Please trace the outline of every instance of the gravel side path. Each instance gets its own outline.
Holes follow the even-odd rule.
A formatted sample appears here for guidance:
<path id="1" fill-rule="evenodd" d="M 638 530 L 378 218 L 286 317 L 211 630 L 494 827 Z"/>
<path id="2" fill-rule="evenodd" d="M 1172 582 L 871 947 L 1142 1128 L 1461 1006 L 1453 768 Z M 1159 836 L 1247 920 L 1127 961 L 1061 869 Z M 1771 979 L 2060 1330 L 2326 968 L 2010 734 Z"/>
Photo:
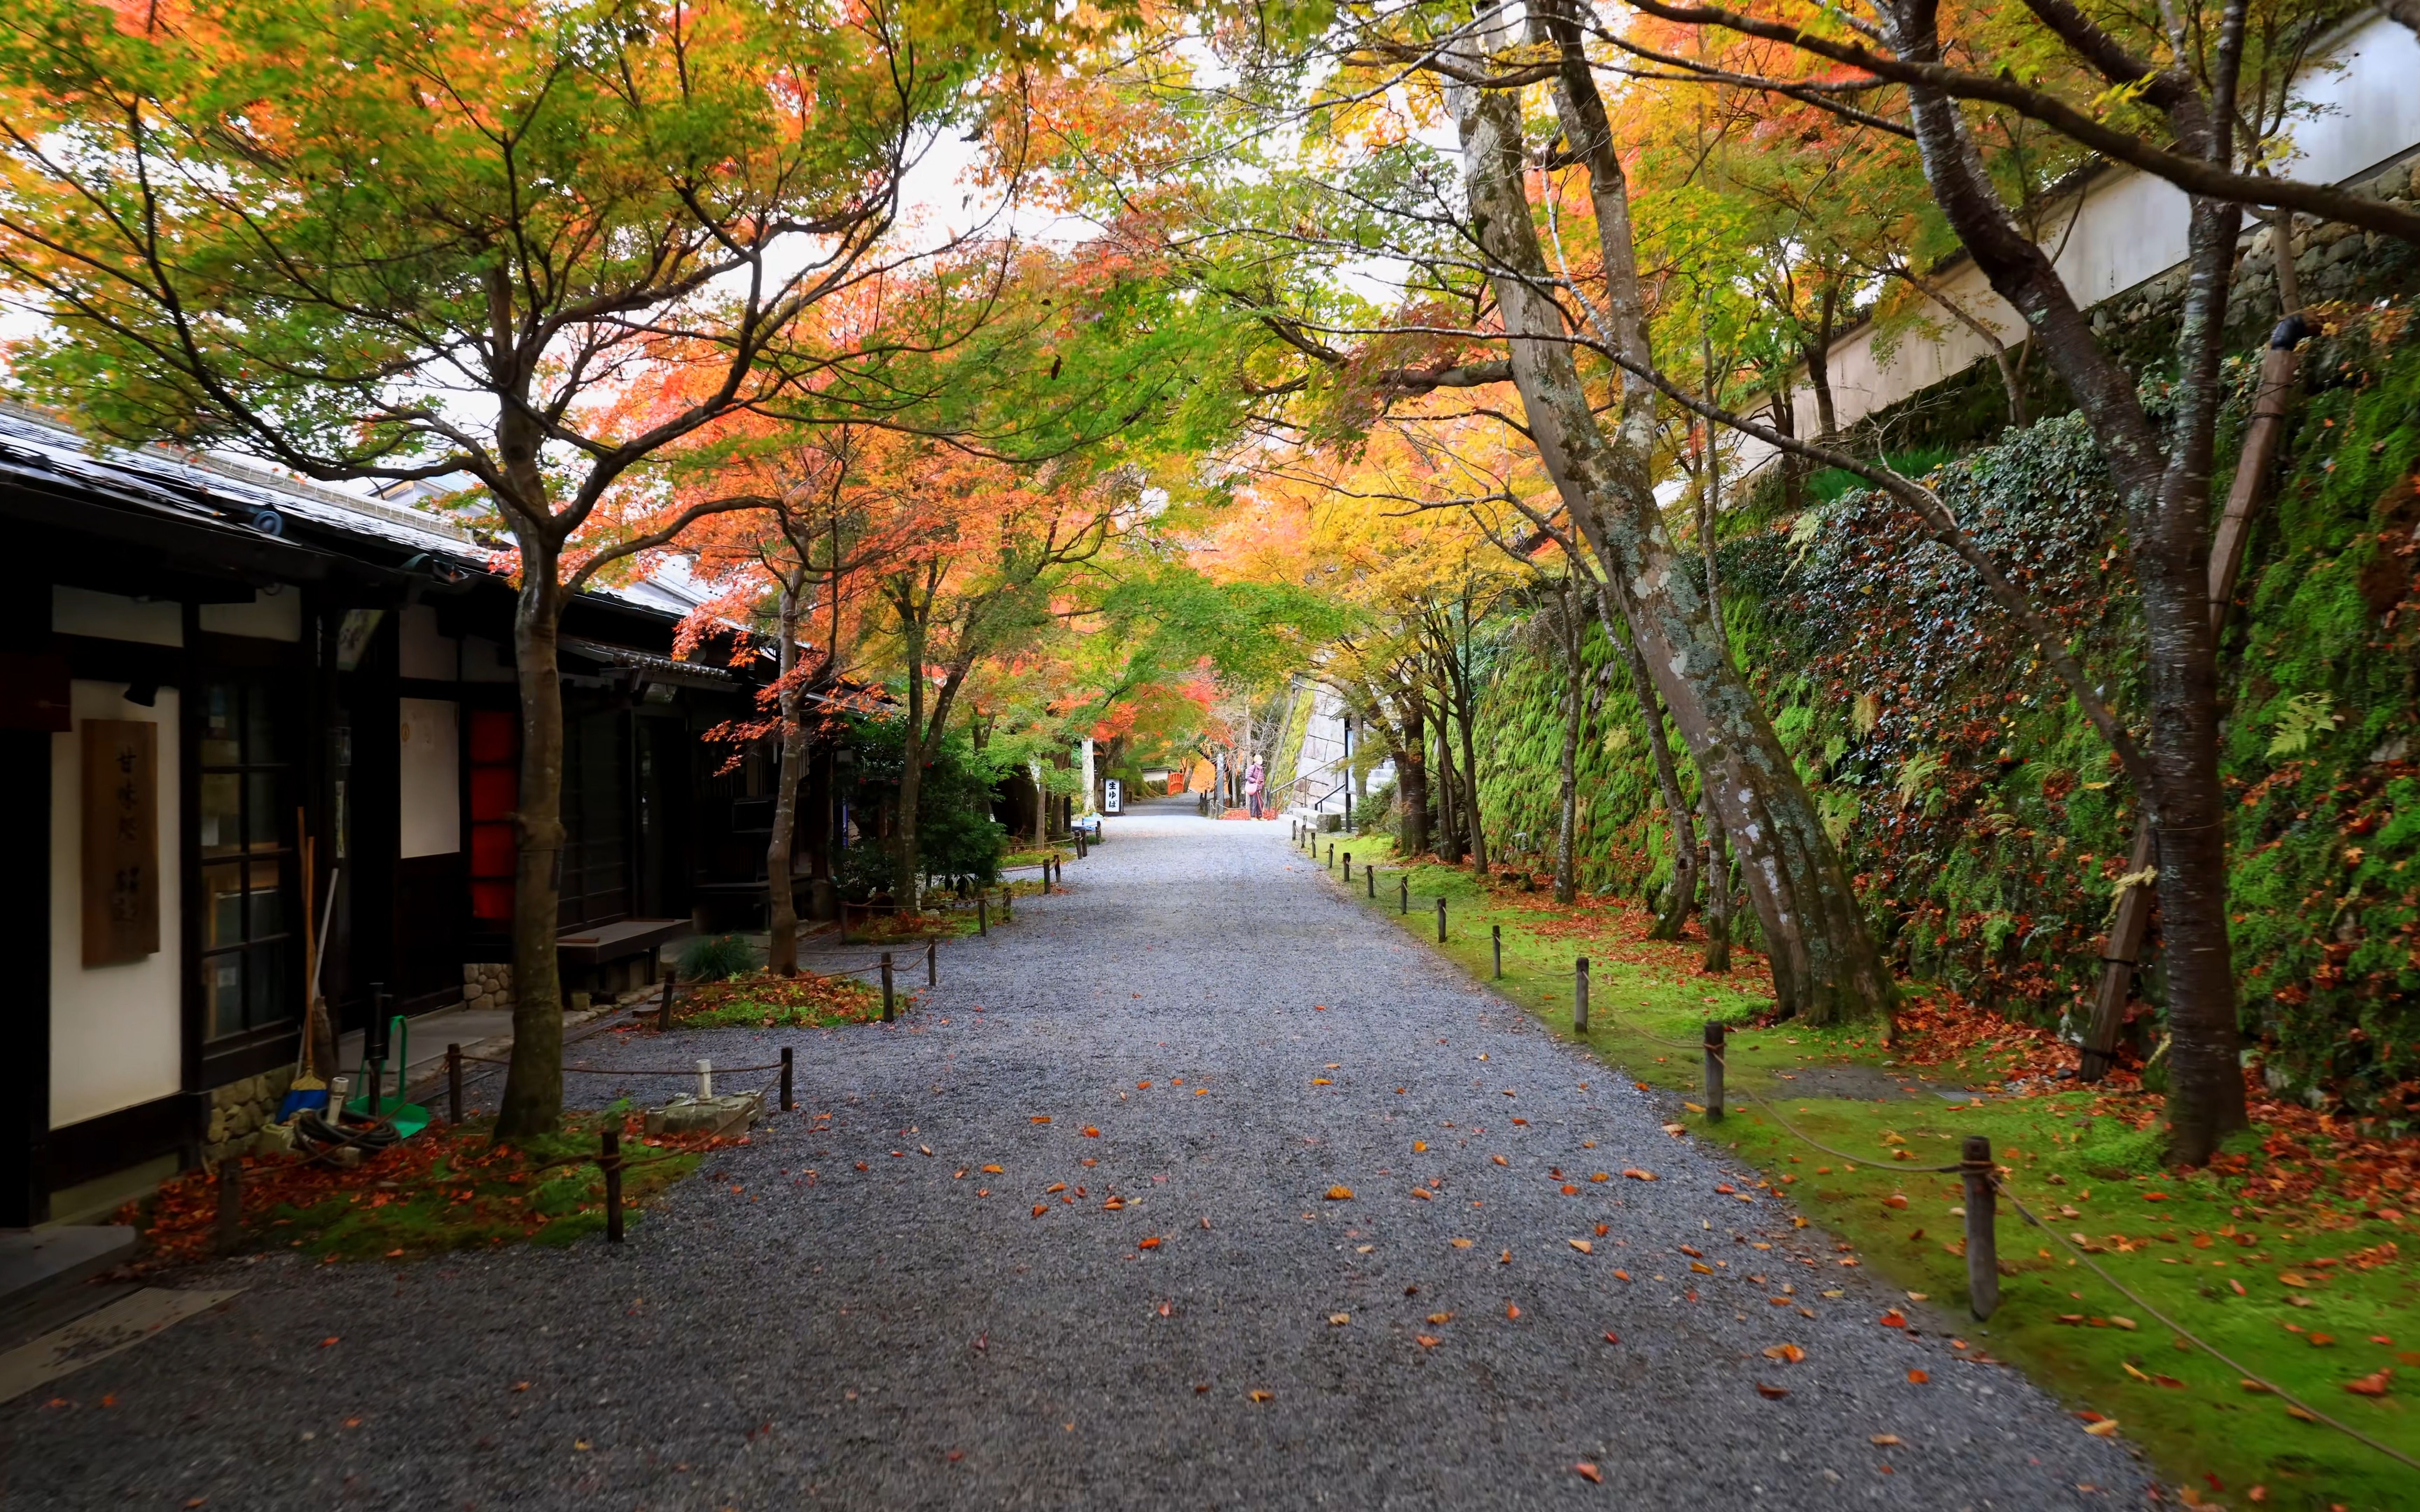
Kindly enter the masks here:
<path id="1" fill-rule="evenodd" d="M 198 1280 L 249 1287 L 235 1304 L 93 1367 L 0 1411 L 0 1498 L 21 1506 L 397 1507 L 1187 1506 L 2107 1507 L 2142 1497 L 2146 1473 L 2009 1370 L 1956 1360 L 1945 1337 L 1877 1326 L 1894 1298 L 1761 1195 L 1701 1146 L 1668 1138 L 1653 1103 L 1402 935 L 1374 926 L 1272 825 L 1202 820 L 1172 804 L 1111 822 L 1109 841 L 1067 871 L 1071 893 L 1021 905 L 1015 927 L 943 949 L 941 987 L 899 1026 L 798 1035 L 801 1107 L 675 1191 L 617 1252 L 597 1242 L 390 1266 L 227 1265 Z M 717 1030 L 587 1050 L 640 1067 L 769 1059 L 783 1036 Z M 1786 1342 L 1806 1350 L 1796 1365 L 1760 1352 Z"/>

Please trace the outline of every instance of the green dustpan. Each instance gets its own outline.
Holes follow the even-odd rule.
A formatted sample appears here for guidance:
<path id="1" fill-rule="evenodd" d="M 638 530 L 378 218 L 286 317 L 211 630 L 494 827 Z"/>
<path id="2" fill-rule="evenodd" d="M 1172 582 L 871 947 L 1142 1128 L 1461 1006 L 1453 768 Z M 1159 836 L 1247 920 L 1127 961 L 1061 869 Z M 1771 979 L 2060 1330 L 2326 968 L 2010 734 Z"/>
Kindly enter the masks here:
<path id="1" fill-rule="evenodd" d="M 379 1101 L 383 1074 L 383 1064 L 374 1073 L 366 1056 L 363 1064 L 362 1083 L 365 1092 L 345 1104 L 346 1111 L 374 1118 L 383 1118 L 393 1124 L 399 1138 L 407 1138 L 423 1131 L 433 1120 L 427 1107 L 398 1100 L 381 1104 Z M 408 1023 L 402 1015 L 396 1015 L 391 1019 L 389 1047 L 407 1078 L 410 1062 L 408 1051 Z"/>

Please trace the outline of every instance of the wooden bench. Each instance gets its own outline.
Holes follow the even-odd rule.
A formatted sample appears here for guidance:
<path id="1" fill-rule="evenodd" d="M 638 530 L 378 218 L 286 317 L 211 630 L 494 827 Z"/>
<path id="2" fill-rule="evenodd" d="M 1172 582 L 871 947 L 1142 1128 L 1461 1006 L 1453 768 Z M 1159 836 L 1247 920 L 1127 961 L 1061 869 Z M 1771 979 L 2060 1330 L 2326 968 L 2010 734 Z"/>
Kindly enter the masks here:
<path id="1" fill-rule="evenodd" d="M 558 934 L 558 960 L 567 986 L 576 980 L 592 992 L 616 993 L 655 981 L 657 950 L 665 943 L 690 932 L 690 919 L 634 918 L 579 929 Z M 634 962 L 644 965 L 634 970 Z"/>

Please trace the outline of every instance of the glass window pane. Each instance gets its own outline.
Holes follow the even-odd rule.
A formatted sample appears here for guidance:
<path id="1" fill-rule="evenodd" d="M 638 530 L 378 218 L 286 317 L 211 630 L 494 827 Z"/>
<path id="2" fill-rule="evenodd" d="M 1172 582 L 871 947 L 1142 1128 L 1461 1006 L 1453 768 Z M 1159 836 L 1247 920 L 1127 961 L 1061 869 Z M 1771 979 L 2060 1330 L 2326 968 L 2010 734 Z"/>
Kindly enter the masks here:
<path id="1" fill-rule="evenodd" d="M 202 948 L 208 949 L 240 945 L 245 937 L 242 911 L 243 890 L 243 866 L 240 863 L 221 863 L 202 867 Z"/>
<path id="2" fill-rule="evenodd" d="M 276 1023 L 292 1016 L 287 1005 L 293 995 L 287 978 L 287 964 L 289 958 L 285 942 L 253 948 L 246 955 L 245 1026 L 255 1027 Z"/>
<path id="3" fill-rule="evenodd" d="M 255 849 L 275 848 L 279 841 L 280 806 L 278 802 L 278 774 L 256 772 L 244 776 L 247 808 L 245 820 L 248 843 Z"/>
<path id="4" fill-rule="evenodd" d="M 205 766 L 237 765 L 241 760 L 238 720 L 239 688 L 227 684 L 211 684 L 206 688 L 202 702 L 202 733 L 199 747 L 199 763 Z"/>
<path id="5" fill-rule="evenodd" d="M 241 951 L 201 958 L 200 965 L 206 1007 L 207 1037 L 215 1039 L 243 1028 Z"/>
<path id="6" fill-rule="evenodd" d="M 201 777 L 198 785 L 198 824 L 200 850 L 206 857 L 231 853 L 240 847 L 240 779 L 232 774 L 209 774 Z"/>
<path id="7" fill-rule="evenodd" d="M 284 860 L 280 859 L 253 859 L 248 868 L 248 891 L 250 903 L 247 939 L 256 940 L 285 933 L 287 927 L 283 892 Z"/>
<path id="8" fill-rule="evenodd" d="M 265 686 L 255 685 L 245 689 L 245 762 L 252 764 L 278 763 L 287 760 L 278 733 L 274 714 L 276 702 L 271 689 Z"/>

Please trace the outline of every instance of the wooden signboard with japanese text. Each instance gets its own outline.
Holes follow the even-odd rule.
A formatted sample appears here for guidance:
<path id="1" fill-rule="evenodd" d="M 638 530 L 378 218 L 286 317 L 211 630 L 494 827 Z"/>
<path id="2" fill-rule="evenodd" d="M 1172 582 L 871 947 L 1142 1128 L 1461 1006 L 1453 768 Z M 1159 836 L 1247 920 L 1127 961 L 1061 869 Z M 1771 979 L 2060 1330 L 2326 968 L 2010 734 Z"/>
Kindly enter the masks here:
<path id="1" fill-rule="evenodd" d="M 83 962 L 86 967 L 141 961 L 161 949 L 157 723 L 142 721 L 89 719 L 83 723 Z"/>

